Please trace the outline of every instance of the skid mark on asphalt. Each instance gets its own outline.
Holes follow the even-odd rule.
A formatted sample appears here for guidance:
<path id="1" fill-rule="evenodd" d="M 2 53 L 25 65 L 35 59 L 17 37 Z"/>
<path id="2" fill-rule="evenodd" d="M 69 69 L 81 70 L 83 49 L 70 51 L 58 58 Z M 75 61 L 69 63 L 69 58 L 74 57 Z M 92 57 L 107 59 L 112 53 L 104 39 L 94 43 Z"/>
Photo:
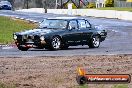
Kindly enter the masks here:
<path id="1" fill-rule="evenodd" d="M 15 48 L 17 46 L 13 45 L 0 45 L 0 49 L 6 50 Z"/>
<path id="2" fill-rule="evenodd" d="M 10 46 L 8 47 L 2 47 L 2 49 L 11 49 L 15 47 Z"/>

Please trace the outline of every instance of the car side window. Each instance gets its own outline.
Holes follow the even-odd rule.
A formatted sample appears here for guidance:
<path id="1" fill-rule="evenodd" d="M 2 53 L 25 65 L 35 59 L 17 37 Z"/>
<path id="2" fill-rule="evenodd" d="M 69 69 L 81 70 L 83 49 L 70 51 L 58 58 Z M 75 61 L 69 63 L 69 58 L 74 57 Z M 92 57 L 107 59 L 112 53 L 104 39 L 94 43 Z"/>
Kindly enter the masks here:
<path id="1" fill-rule="evenodd" d="M 68 30 L 69 29 L 78 29 L 77 25 L 77 21 L 75 20 L 73 20 L 69 22 Z"/>
<path id="2" fill-rule="evenodd" d="M 85 20 L 78 20 L 79 28 L 80 29 L 85 29 L 86 28 L 86 24 Z"/>
<path id="3" fill-rule="evenodd" d="M 89 28 L 91 27 L 90 23 L 86 20 L 86 27 Z"/>

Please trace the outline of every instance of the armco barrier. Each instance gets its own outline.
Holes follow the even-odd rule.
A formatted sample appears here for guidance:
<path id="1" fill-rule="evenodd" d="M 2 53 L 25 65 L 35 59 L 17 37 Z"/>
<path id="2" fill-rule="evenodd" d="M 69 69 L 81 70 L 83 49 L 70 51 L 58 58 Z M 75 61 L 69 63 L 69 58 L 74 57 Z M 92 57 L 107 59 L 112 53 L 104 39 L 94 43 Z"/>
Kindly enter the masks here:
<path id="1" fill-rule="evenodd" d="M 104 10 L 90 9 L 72 9 L 72 15 L 88 16 L 98 17 L 113 18 L 121 19 L 126 20 L 131 20 L 132 22 L 132 12 L 124 11 L 109 10 Z M 69 14 L 69 12 L 71 16 L 71 12 L 68 11 L 68 9 L 47 9 L 47 13 L 62 14 Z M 45 12 L 43 8 L 30 8 L 32 9 L 27 9 L 19 10 L 17 11 L 29 12 L 33 12 L 44 13 Z"/>

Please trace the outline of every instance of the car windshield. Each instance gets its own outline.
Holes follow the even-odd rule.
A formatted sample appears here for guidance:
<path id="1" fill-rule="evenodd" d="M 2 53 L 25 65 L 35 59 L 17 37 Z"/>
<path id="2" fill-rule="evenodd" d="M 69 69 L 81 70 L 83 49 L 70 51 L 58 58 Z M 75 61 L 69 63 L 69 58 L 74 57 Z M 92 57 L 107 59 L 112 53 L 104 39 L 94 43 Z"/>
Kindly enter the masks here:
<path id="1" fill-rule="evenodd" d="M 67 21 L 66 20 L 56 19 L 45 19 L 39 26 L 39 28 L 44 28 L 57 29 L 65 29 L 67 25 Z"/>

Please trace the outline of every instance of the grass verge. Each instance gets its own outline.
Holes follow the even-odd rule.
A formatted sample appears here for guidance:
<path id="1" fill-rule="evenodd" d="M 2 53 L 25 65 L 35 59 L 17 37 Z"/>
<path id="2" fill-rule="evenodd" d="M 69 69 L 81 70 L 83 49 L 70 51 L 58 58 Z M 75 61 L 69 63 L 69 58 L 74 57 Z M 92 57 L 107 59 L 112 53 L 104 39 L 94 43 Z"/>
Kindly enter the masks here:
<path id="1" fill-rule="evenodd" d="M 10 84 L 11 85 L 7 85 L 3 83 L 0 83 L 0 88 L 17 88 L 15 86 Z"/>
<path id="2" fill-rule="evenodd" d="M 103 8 L 96 8 L 99 10 L 111 10 L 124 11 L 128 11 L 132 12 L 132 8 L 123 8 L 111 7 L 107 7 Z"/>
<path id="3" fill-rule="evenodd" d="M 83 85 L 78 88 L 88 88 L 88 85 Z"/>
<path id="4" fill-rule="evenodd" d="M 36 26 L 36 24 L 30 23 L 26 21 L 15 19 L 7 17 L 4 17 L 0 16 L 0 43 L 4 44 L 8 44 L 13 42 L 12 34 L 15 32 L 18 32 L 23 30 L 35 28 Z"/>
<path id="5" fill-rule="evenodd" d="M 115 85 L 111 88 L 129 88 L 127 84 L 117 84 L 119 85 Z"/>

